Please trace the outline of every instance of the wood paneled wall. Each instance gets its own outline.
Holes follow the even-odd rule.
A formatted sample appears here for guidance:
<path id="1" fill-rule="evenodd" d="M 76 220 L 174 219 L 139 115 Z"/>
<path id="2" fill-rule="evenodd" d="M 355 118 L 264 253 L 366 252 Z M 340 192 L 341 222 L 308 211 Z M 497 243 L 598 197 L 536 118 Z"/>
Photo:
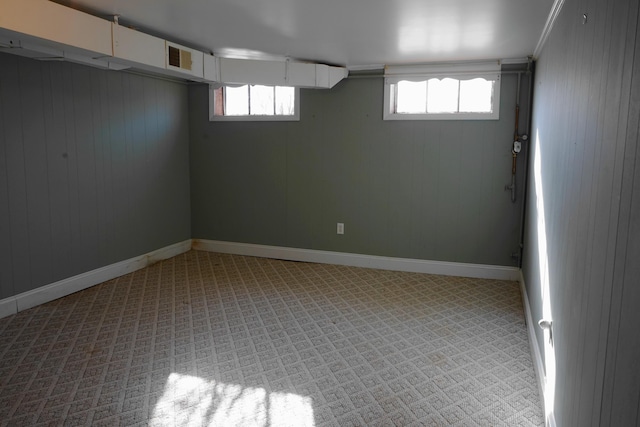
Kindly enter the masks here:
<path id="1" fill-rule="evenodd" d="M 640 196 L 638 137 L 640 90 L 640 73 L 635 60 L 638 56 L 638 2 L 627 0 L 567 0 L 537 63 L 533 116 L 532 159 L 539 158 L 539 168 L 531 167 L 523 271 L 535 321 L 542 317 L 545 301 L 550 305 L 553 327 L 556 380 L 554 409 L 557 426 L 639 426 L 638 410 L 640 402 L 640 309 L 640 275 L 640 232 L 638 228 Z M 544 348 L 542 333 L 537 327 L 539 348 Z"/>
<path id="2" fill-rule="evenodd" d="M 186 85 L 118 72 L 110 72 L 68 63 L 38 61 L 0 53 L 0 298 L 12 296 L 46 284 L 154 250 L 190 238 L 188 132 L 188 95 Z"/>

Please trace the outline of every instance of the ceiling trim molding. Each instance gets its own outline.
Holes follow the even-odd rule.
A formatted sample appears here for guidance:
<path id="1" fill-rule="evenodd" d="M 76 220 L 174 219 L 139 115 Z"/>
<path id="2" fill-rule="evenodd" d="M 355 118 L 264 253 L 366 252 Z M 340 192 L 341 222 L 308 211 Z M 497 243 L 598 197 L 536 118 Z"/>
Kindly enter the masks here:
<path id="1" fill-rule="evenodd" d="M 544 27 L 539 40 L 533 54 L 534 59 L 538 58 L 555 23 L 566 0 L 554 0 L 551 10 Z"/>
<path id="2" fill-rule="evenodd" d="M 509 58 L 500 60 L 500 63 L 503 65 L 524 64 L 527 64 L 531 58 L 527 57 L 521 57 L 519 58 Z"/>
<path id="3" fill-rule="evenodd" d="M 364 65 L 347 65 L 347 69 L 350 71 L 357 71 L 355 72 L 362 71 L 383 70 L 385 66 L 384 64 L 368 64 Z"/>

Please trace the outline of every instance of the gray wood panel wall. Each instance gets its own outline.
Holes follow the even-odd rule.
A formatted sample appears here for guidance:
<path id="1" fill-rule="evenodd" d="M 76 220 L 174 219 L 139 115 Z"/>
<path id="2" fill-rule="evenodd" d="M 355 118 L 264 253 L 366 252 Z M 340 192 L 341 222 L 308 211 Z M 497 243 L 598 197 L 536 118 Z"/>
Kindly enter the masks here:
<path id="1" fill-rule="evenodd" d="M 511 180 L 511 150 L 514 130 L 517 74 L 505 74 L 502 81 L 501 120 L 494 121 L 382 121 L 383 78 L 348 79 L 330 90 L 301 90 L 301 121 L 285 123 L 237 122 L 208 122 L 208 95 L 206 86 L 190 87 L 192 215 L 193 238 L 198 238 L 407 258 L 500 265 L 518 265 L 510 255 L 519 251 L 525 156 L 520 156 L 518 175 L 520 190 L 517 203 L 511 203 L 509 192 L 503 189 Z M 527 77 L 523 75 L 521 131 L 526 129 Z M 336 235 L 337 222 L 345 223 L 345 235 Z"/>
<path id="2" fill-rule="evenodd" d="M 640 384 L 640 288 L 639 284 L 640 250 L 640 190 L 638 138 L 640 120 L 640 72 L 635 63 L 638 53 L 638 2 L 627 0 L 567 0 L 537 63 L 533 114 L 534 146 L 531 157 L 540 157 L 539 174 L 532 166 L 529 181 L 533 188 L 529 193 L 523 271 L 535 321 L 542 317 L 543 294 L 548 295 L 553 319 L 554 352 L 556 361 L 555 416 L 558 426 L 639 426 Z M 545 265 L 548 265 L 548 290 L 545 289 Z M 543 348 L 542 333 L 538 329 L 538 344 Z"/>
<path id="3" fill-rule="evenodd" d="M 188 95 L 186 85 L 118 72 L 109 72 L 69 63 L 42 62 L 0 53 L 0 298 L 5 298 L 46 284 L 154 250 L 190 238 Z"/>

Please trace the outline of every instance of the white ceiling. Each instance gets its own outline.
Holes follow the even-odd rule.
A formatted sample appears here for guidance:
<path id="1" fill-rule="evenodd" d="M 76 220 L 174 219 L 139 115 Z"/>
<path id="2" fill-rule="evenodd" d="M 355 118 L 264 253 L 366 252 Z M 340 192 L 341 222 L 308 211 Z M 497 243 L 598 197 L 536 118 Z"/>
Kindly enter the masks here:
<path id="1" fill-rule="evenodd" d="M 469 60 L 522 58 L 533 54 L 554 0 L 55 0 L 59 3 L 101 16 L 120 15 L 120 23 L 192 47 L 223 56 L 256 57 L 284 57 L 322 62 L 356 69 L 385 64 L 395 64 Z"/>

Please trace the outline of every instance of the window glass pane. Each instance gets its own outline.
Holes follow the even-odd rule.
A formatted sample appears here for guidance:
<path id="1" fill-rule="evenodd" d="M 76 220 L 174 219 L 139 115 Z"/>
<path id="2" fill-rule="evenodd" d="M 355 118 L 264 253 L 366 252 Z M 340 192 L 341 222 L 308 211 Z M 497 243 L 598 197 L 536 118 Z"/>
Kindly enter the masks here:
<path id="1" fill-rule="evenodd" d="M 479 112 L 488 113 L 492 112 L 492 104 L 493 82 L 480 78 L 470 80 L 460 81 L 460 112 Z"/>
<path id="2" fill-rule="evenodd" d="M 274 88 L 268 86 L 252 85 L 250 88 L 250 115 L 274 115 Z"/>
<path id="3" fill-rule="evenodd" d="M 426 113 L 426 101 L 427 97 L 426 88 L 426 81 L 419 82 L 401 81 L 396 84 L 396 113 L 417 114 Z"/>
<path id="4" fill-rule="evenodd" d="M 247 85 L 239 87 L 225 87 L 225 115 L 231 116 L 238 115 L 249 115 L 248 96 L 248 87 Z"/>
<path id="5" fill-rule="evenodd" d="M 453 113 L 458 111 L 458 97 L 459 81 L 454 79 L 446 78 L 441 80 L 435 79 L 428 80 L 428 86 L 427 113 Z"/>
<path id="6" fill-rule="evenodd" d="M 218 88 L 213 90 L 214 94 L 213 93 L 214 99 L 214 114 L 220 116 L 220 115 L 224 115 L 224 87 L 220 87 Z"/>
<path id="7" fill-rule="evenodd" d="M 295 97 L 295 88 L 291 87 L 283 87 L 277 86 L 275 89 L 275 115 L 294 115 Z"/>

